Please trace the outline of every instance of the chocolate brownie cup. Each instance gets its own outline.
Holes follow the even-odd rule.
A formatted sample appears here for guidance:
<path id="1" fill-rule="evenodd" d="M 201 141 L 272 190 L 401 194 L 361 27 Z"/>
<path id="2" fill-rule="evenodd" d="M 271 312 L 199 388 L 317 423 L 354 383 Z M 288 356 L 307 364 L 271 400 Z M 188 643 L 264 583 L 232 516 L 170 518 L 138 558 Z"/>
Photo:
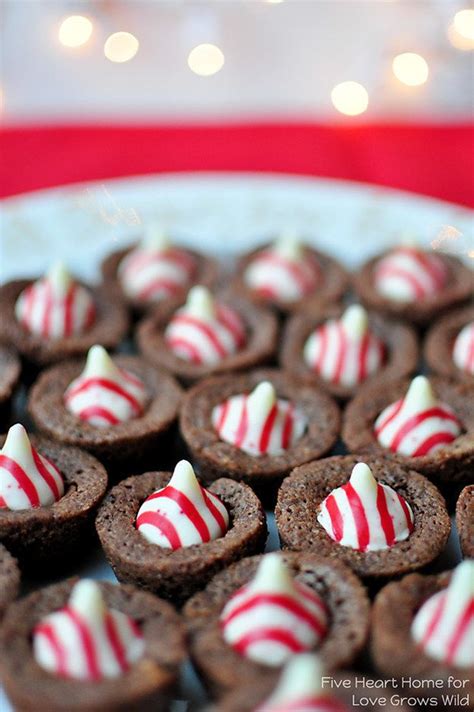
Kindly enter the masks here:
<path id="1" fill-rule="evenodd" d="M 131 583 L 180 604 L 206 585 L 213 575 L 235 561 L 249 555 L 263 551 L 267 535 L 267 529 L 263 508 L 253 491 L 244 484 L 222 478 L 213 483 L 208 491 L 217 497 L 227 510 L 229 519 L 228 529 L 217 538 L 199 543 L 181 546 L 176 544 L 178 548 L 166 547 L 147 540 L 137 528 L 137 517 L 143 504 L 153 493 L 166 487 L 171 480 L 171 472 L 149 472 L 125 480 L 112 489 L 103 503 L 96 520 L 96 528 L 104 551 L 119 580 Z M 185 510 L 178 511 L 178 521 L 185 518 Z"/>
<path id="2" fill-rule="evenodd" d="M 451 704 L 442 699 L 443 695 L 466 697 L 474 695 L 474 667 L 459 659 L 459 653 L 469 651 L 472 660 L 472 636 L 469 641 L 469 627 L 472 623 L 466 614 L 464 624 L 459 621 L 465 611 L 465 606 L 472 606 L 472 570 L 459 570 L 465 566 L 472 567 L 472 562 L 465 561 L 454 570 L 431 576 L 410 574 L 399 581 L 390 583 L 378 593 L 372 609 L 371 642 L 371 652 L 376 669 L 385 676 L 397 678 L 411 678 L 413 686 L 405 685 L 406 696 L 437 697 L 444 709 L 469 708 L 469 701 L 459 704 L 453 698 Z M 464 583 L 471 592 L 463 590 L 463 598 L 450 586 L 458 587 L 455 580 L 464 577 L 471 580 Z M 449 610 L 447 605 L 441 610 L 441 602 L 454 593 L 455 597 Z M 433 619 L 434 607 L 438 601 L 438 623 Z"/>
<path id="3" fill-rule="evenodd" d="M 439 377 L 430 377 L 429 382 L 436 398 L 451 409 L 460 425 L 461 433 L 431 454 L 416 456 L 406 456 L 381 445 L 375 433 L 375 422 L 386 408 L 406 397 L 413 383 L 406 380 L 395 380 L 379 385 L 363 387 L 347 407 L 343 419 L 342 438 L 349 451 L 368 457 L 382 455 L 407 466 L 433 480 L 450 484 L 472 482 L 474 470 L 474 386 L 463 382 L 456 383 Z"/>
<path id="4" fill-rule="evenodd" d="M 460 541 L 461 549 L 464 557 L 474 559 L 474 485 L 467 485 L 461 492 L 456 505 L 456 525 Z"/>
<path id="5" fill-rule="evenodd" d="M 291 299 L 285 299 L 268 289 L 253 290 L 246 281 L 245 274 L 256 258 L 276 248 L 276 245 L 265 244 L 248 253 L 239 260 L 234 278 L 231 284 L 231 288 L 234 293 L 251 300 L 255 304 L 275 307 L 282 314 L 287 314 L 306 308 L 318 307 L 323 304 L 338 302 L 343 296 L 349 286 L 349 278 L 347 272 L 336 260 L 322 252 L 307 245 L 300 244 L 301 252 L 296 263 L 308 270 L 308 266 L 315 265 L 315 277 L 314 282 L 301 296 Z M 287 267 L 283 264 L 275 265 L 270 269 L 268 282 L 273 290 L 295 277 L 295 271 L 291 264 Z M 277 266 L 283 273 L 274 271 Z M 295 287 L 302 279 L 297 278 Z"/>
<path id="6" fill-rule="evenodd" d="M 151 366 L 139 357 L 119 355 L 113 358 L 112 366 L 109 359 L 105 364 L 106 370 L 116 368 L 129 374 L 143 384 L 147 400 L 141 413 L 131 419 L 113 423 L 106 427 L 100 427 L 70 410 L 65 400 L 65 393 L 73 381 L 84 376 L 84 361 L 69 360 L 54 366 L 42 373 L 31 389 L 28 402 L 29 413 L 40 430 L 62 444 L 78 446 L 88 451 L 100 460 L 114 476 L 122 476 L 130 472 L 130 468 L 146 467 L 150 458 L 155 458 L 158 451 L 165 453 L 169 450 L 173 427 L 176 422 L 182 391 L 172 376 Z M 98 359 L 104 361 L 109 358 L 95 346 L 89 355 L 91 359 L 98 351 Z"/>
<path id="7" fill-rule="evenodd" d="M 0 424 L 4 424 L 7 422 L 10 412 L 12 396 L 20 379 L 21 369 L 21 363 L 15 352 L 11 349 L 5 346 L 0 344 Z"/>
<path id="8" fill-rule="evenodd" d="M 277 349 L 278 327 L 276 317 L 269 310 L 256 306 L 247 300 L 227 294 L 215 296 L 214 305 L 219 309 L 226 308 L 239 321 L 237 339 L 233 341 L 235 329 L 225 333 L 219 333 L 226 325 L 204 320 L 195 326 L 193 332 L 189 333 L 189 325 L 185 323 L 182 337 L 180 333 L 180 311 L 174 317 L 171 313 L 164 314 L 156 311 L 139 324 L 136 334 L 139 349 L 143 356 L 153 365 L 164 368 L 175 375 L 184 385 L 190 385 L 203 378 L 224 373 L 249 370 L 254 367 L 267 364 L 273 357 Z M 189 300 L 194 292 L 199 297 L 199 286 L 191 291 L 187 302 L 183 302 L 178 306 L 185 310 L 189 305 Z M 209 293 L 204 293 L 204 299 L 213 300 Z M 175 328 L 178 337 L 169 332 Z M 213 359 L 215 347 L 217 350 L 217 357 Z M 180 351 L 186 340 L 185 351 Z M 229 342 L 233 348 L 226 347 Z M 177 344 L 177 351 L 172 345 Z M 184 358 L 184 352 L 189 358 Z"/>
<path id="9" fill-rule="evenodd" d="M 172 262 L 174 253 L 179 252 L 183 258 L 189 262 L 189 270 L 185 280 L 182 285 L 175 281 L 177 265 L 170 270 L 169 266 L 164 275 L 149 274 L 143 295 L 127 293 L 123 282 L 120 278 L 120 266 L 140 246 L 136 243 L 111 254 L 103 261 L 101 269 L 104 282 L 109 290 L 119 296 L 121 300 L 125 302 L 135 316 L 139 316 L 151 310 L 163 317 L 169 316 L 172 312 L 180 306 L 188 291 L 194 284 L 200 284 L 210 288 L 217 286 L 219 279 L 219 267 L 217 262 L 209 257 L 189 249 L 168 247 L 167 252 L 162 254 L 169 254 Z M 166 282 L 171 290 L 165 294 L 156 299 L 156 287 L 159 282 Z M 155 299 L 151 291 L 151 287 L 155 292 Z M 170 277 L 174 284 L 170 285 Z"/>
<path id="10" fill-rule="evenodd" d="M 209 482 L 222 476 L 244 482 L 250 486 L 267 501 L 272 500 L 283 478 L 296 466 L 321 457 L 329 451 L 337 440 L 340 424 L 339 408 L 329 395 L 311 386 L 304 384 L 281 371 L 270 369 L 253 371 L 248 374 L 214 377 L 194 386 L 185 396 L 180 413 L 180 427 L 182 435 L 194 459 L 200 466 L 203 480 Z M 232 427 L 233 409 L 247 409 L 247 403 L 251 398 L 255 401 L 260 422 L 252 423 L 246 431 L 242 428 L 238 436 L 239 444 L 224 431 L 223 410 L 232 415 L 226 419 Z M 247 439 L 255 438 L 253 425 L 257 429 L 261 428 L 260 451 L 256 455 L 254 449 L 246 446 Z M 282 438 L 282 447 L 277 447 L 273 455 L 273 447 L 278 436 Z M 288 410 L 293 412 L 291 427 L 287 427 Z M 275 418 L 275 408 L 280 404 L 282 409 Z M 214 421 L 220 407 L 220 416 L 215 426 Z M 236 400 L 241 396 L 242 404 Z M 260 393 L 265 390 L 274 392 Z M 230 436 L 236 434 L 231 430 Z"/>
<path id="11" fill-rule="evenodd" d="M 81 283 L 76 283 L 87 290 L 92 298 L 95 310 L 95 320 L 81 333 L 57 338 L 45 337 L 40 334 L 30 333 L 16 317 L 15 307 L 20 294 L 31 285 L 34 284 L 34 280 L 16 280 L 0 286 L 0 340 L 8 343 L 16 348 L 34 374 L 35 370 L 65 359 L 84 355 L 93 344 L 100 343 L 109 348 L 115 348 L 128 331 L 128 319 L 125 308 L 101 286 L 92 288 Z"/>
<path id="12" fill-rule="evenodd" d="M 107 474 L 102 465 L 89 454 L 77 448 L 69 447 L 40 436 L 33 436 L 24 444 L 31 449 L 24 459 L 19 450 L 13 447 L 7 454 L 7 441 L 5 436 L 0 437 L 0 445 L 3 449 L 1 466 L 15 473 L 18 478 L 18 490 L 13 491 L 5 474 L 1 477 L 5 484 L 5 489 L 0 488 L 0 540 L 19 561 L 24 568 L 36 574 L 42 574 L 68 564 L 74 556 L 79 556 L 87 550 L 87 542 L 92 540 L 94 531 L 93 524 L 97 509 L 105 494 L 107 487 Z M 38 472 L 50 483 L 52 477 L 44 470 L 47 464 L 51 474 L 54 467 L 63 481 L 62 491 L 58 491 L 57 496 L 50 504 L 42 505 L 37 493 L 46 491 L 44 484 L 32 478 L 35 472 L 26 471 L 21 465 L 30 458 L 35 461 Z M 15 497 L 21 495 L 24 472 L 28 476 L 24 486 L 30 505 L 13 503 L 9 508 L 8 503 L 9 492 Z M 10 442 L 21 441 L 27 436 L 20 426 L 13 426 L 9 432 Z M 47 459 L 41 463 L 38 456 Z"/>
<path id="13" fill-rule="evenodd" d="M 191 657 L 205 684 L 214 697 L 241 686 L 246 688 L 248 681 L 257 677 L 274 681 L 276 670 L 281 669 L 281 665 L 257 662 L 238 651 L 224 639 L 224 631 L 221 616 L 231 597 L 240 589 L 251 582 L 260 568 L 264 558 L 275 557 L 282 560 L 295 586 L 306 589 L 306 597 L 321 597 L 327 615 L 325 635 L 306 652 L 317 652 L 328 671 L 340 668 L 353 662 L 362 648 L 367 638 L 370 606 L 366 592 L 359 580 L 347 567 L 337 561 L 331 561 L 309 553 L 283 553 L 245 558 L 216 575 L 202 592 L 196 593 L 182 609 L 188 625 Z"/>
<path id="14" fill-rule="evenodd" d="M 15 599 L 19 592 L 20 586 L 20 571 L 16 560 L 8 551 L 4 546 L 0 544 L 0 621 L 9 603 Z"/>
<path id="15" fill-rule="evenodd" d="M 361 302 L 368 308 L 387 315 L 393 318 L 408 322 L 420 327 L 428 326 L 441 312 L 459 305 L 471 298 L 473 293 L 473 278 L 472 271 L 457 258 L 453 256 L 415 248 L 411 250 L 418 255 L 425 264 L 427 260 L 435 258 L 445 276 L 438 288 L 429 292 L 425 289 L 427 281 L 424 277 L 411 299 L 393 299 L 379 291 L 376 285 L 377 269 L 381 263 L 393 254 L 402 250 L 410 251 L 410 248 L 395 248 L 395 250 L 389 250 L 370 259 L 353 277 L 353 286 Z M 412 273 L 412 265 L 408 265 L 406 280 L 406 284 L 412 285 L 417 274 L 414 270 L 420 268 L 419 260 L 415 259 Z M 432 284 L 429 278 L 427 284 Z M 421 269 L 425 269 L 422 263 Z M 398 269 L 400 265 L 394 265 Z"/>
<path id="16" fill-rule="evenodd" d="M 280 354 L 280 366 L 296 377 L 326 390 L 338 399 L 344 400 L 353 397 L 362 384 L 381 382 L 387 379 L 400 378 L 413 372 L 416 368 L 419 354 L 416 334 L 412 328 L 400 322 L 394 321 L 373 312 L 367 314 L 355 304 L 347 310 L 341 305 L 333 305 L 317 309 L 307 310 L 294 314 L 287 322 L 283 336 Z M 347 333 L 338 343 L 338 353 L 321 352 L 318 348 L 316 361 L 307 352 L 308 340 L 323 327 L 326 332 L 320 336 L 328 336 L 328 326 L 334 327 L 340 339 L 341 316 L 349 322 L 351 316 L 359 323 L 355 324 L 356 332 L 349 342 Z M 329 368 L 330 378 L 325 378 L 322 374 Z M 359 316 L 366 323 L 362 325 L 363 333 L 360 333 L 360 320 Z M 371 373 L 369 369 L 369 362 L 375 366 Z"/>
<path id="17" fill-rule="evenodd" d="M 299 466 L 284 481 L 279 491 L 275 514 L 282 548 L 297 551 L 313 551 L 331 560 L 338 559 L 351 567 L 359 576 L 371 580 L 381 580 L 419 569 L 433 561 L 444 550 L 450 531 L 450 520 L 443 497 L 432 483 L 421 475 L 407 467 L 381 457 L 364 459 L 377 483 L 382 483 L 392 490 L 408 504 L 412 515 L 411 526 L 402 535 L 406 538 L 397 537 L 397 528 L 406 529 L 404 516 L 398 522 L 397 501 L 389 503 L 388 514 L 394 524 L 394 531 L 390 542 L 383 537 L 374 545 L 377 529 L 384 522 L 372 521 L 369 509 L 365 515 L 370 523 L 370 536 L 365 548 L 361 543 L 353 542 L 345 529 L 352 523 L 352 513 L 345 511 L 343 499 L 337 501 L 342 520 L 342 541 L 331 537 L 319 519 L 323 503 L 336 489 L 345 486 L 350 480 L 360 500 L 370 504 L 370 498 L 366 494 L 363 487 L 358 487 L 351 476 L 357 463 L 361 463 L 361 458 L 356 456 L 337 456 Z M 373 496 L 381 494 L 377 486 Z M 366 511 L 364 507 L 356 511 Z"/>
<path id="18" fill-rule="evenodd" d="M 441 376 L 473 383 L 474 367 L 474 331 L 470 338 L 471 344 L 467 338 L 463 344 L 458 339 L 461 331 L 466 328 L 470 323 L 474 323 L 474 306 L 471 305 L 462 309 L 450 312 L 436 322 L 427 334 L 423 351 L 424 358 L 430 370 Z"/>
<path id="19" fill-rule="evenodd" d="M 51 672 L 38 663 L 32 641 L 38 627 L 46 617 L 67 606 L 76 580 L 73 579 L 46 587 L 27 596 L 11 606 L 6 614 L 0 636 L 0 674 L 8 697 L 17 710 L 86 710 L 90 712 L 128 710 L 168 710 L 177 680 L 179 666 L 185 657 L 184 631 L 180 618 L 171 605 L 145 592 L 139 591 L 131 586 L 102 582 L 98 584 L 106 606 L 130 618 L 143 640 L 143 647 L 140 657 L 118 676 L 81 679 Z"/>

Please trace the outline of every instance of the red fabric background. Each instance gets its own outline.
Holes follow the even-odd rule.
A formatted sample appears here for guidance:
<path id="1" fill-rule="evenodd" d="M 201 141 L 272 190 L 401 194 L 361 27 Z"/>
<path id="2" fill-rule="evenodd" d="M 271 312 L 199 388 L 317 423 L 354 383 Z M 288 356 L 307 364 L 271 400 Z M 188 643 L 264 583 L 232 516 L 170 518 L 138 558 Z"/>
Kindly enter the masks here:
<path id="1" fill-rule="evenodd" d="M 197 170 L 270 171 L 343 178 L 375 183 L 427 194 L 467 205 L 474 206 L 474 145 L 472 125 L 329 125 L 307 124 L 260 123 L 243 125 L 129 126 L 67 126 L 4 128 L 0 134 L 0 196 L 66 183 L 153 172 Z"/>

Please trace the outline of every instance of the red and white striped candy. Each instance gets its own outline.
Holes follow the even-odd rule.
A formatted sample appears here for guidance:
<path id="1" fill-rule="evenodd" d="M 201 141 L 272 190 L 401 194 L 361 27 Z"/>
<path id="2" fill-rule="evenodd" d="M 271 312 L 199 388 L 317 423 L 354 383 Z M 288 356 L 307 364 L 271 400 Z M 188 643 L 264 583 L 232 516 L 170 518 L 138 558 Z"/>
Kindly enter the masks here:
<path id="1" fill-rule="evenodd" d="M 20 423 L 10 427 L 2 450 L 0 450 L 0 509 L 4 508 L 14 511 L 26 510 L 50 505 L 59 500 L 64 494 L 64 482 L 61 474 L 54 464 L 34 449 L 30 442 L 25 429 Z"/>
<path id="2" fill-rule="evenodd" d="M 291 236 L 284 236 L 273 245 L 259 252 L 247 267 L 244 276 L 244 280 L 248 287 L 258 294 L 270 299 L 292 302 L 299 300 L 315 291 L 321 277 L 321 272 L 319 264 L 313 256 L 304 251 L 304 247 Z"/>
<path id="3" fill-rule="evenodd" d="M 418 457 L 430 455 L 442 447 L 451 443 L 461 434 L 462 426 L 453 410 L 447 405 L 437 401 L 429 382 L 424 376 L 417 376 L 412 382 L 405 397 L 385 408 L 375 422 L 374 432 L 379 444 L 395 453 L 411 457 Z"/>
<path id="4" fill-rule="evenodd" d="M 470 322 L 463 327 L 456 337 L 453 348 L 453 360 L 456 366 L 461 370 L 469 374 L 474 375 L 474 322 Z"/>
<path id="5" fill-rule="evenodd" d="M 323 678 L 325 674 L 320 660 L 315 654 L 301 653 L 292 656 L 286 664 L 274 691 L 268 699 L 258 706 L 255 712 L 349 712 L 349 707 L 333 696 L 331 691 L 323 687 Z"/>
<path id="6" fill-rule="evenodd" d="M 119 276 L 123 290 L 129 297 L 145 303 L 161 301 L 167 298 L 179 295 L 181 291 L 190 285 L 196 271 L 196 263 L 190 252 L 171 246 L 162 231 L 156 225 L 150 225 L 142 243 L 126 255 L 119 266 Z"/>
<path id="7" fill-rule="evenodd" d="M 385 355 L 385 347 L 383 342 L 369 330 L 369 325 L 366 311 L 360 305 L 351 305 L 339 320 L 333 319 L 329 320 L 317 328 L 308 338 L 304 347 L 304 359 L 308 366 L 323 379 L 329 382 L 346 386 L 354 386 L 361 383 L 367 378 L 377 372 L 383 364 Z"/>
<path id="8" fill-rule="evenodd" d="M 94 345 L 89 351 L 84 372 L 70 384 L 65 393 L 64 397 L 66 408 L 72 413 L 82 420 L 97 427 L 108 427 L 139 417 L 143 414 L 148 397 L 145 385 L 138 377 L 124 369 L 118 368 L 102 346 Z"/>
<path id="9" fill-rule="evenodd" d="M 176 465 L 173 475 L 168 485 L 150 495 L 140 507 L 136 520 L 136 529 L 152 544 L 175 550 L 180 548 L 208 542 L 220 538 L 226 534 L 229 524 L 229 516 L 226 508 L 219 498 L 200 485 L 190 463 L 184 460 Z"/>
<path id="10" fill-rule="evenodd" d="M 249 394 L 241 394 L 233 396 L 214 408 L 212 412 L 212 423 L 221 440 L 230 443 L 252 456 L 271 455 L 278 455 L 283 453 L 294 445 L 303 435 L 307 427 L 307 420 L 303 413 L 289 401 L 282 399 L 278 399 L 273 385 L 266 381 L 261 383 Z"/>
<path id="11" fill-rule="evenodd" d="M 91 580 L 81 580 L 74 586 L 68 604 L 63 608 L 43 618 L 33 631 L 33 650 L 35 659 L 39 666 L 53 674 L 65 678 L 92 681 L 98 681 L 105 678 L 115 678 L 123 674 L 142 657 L 145 647 L 144 638 L 135 621 L 127 615 L 117 610 L 107 608 L 98 584 Z"/>
<path id="12" fill-rule="evenodd" d="M 438 255 L 426 253 L 422 250 L 412 246 L 401 246 L 392 251 L 378 262 L 375 268 L 374 279 L 375 286 L 378 292 L 391 300 L 403 302 L 411 302 L 435 295 L 445 286 L 448 274 L 445 265 Z"/>
<path id="13" fill-rule="evenodd" d="M 244 346 L 246 338 L 245 327 L 240 317 L 236 312 L 224 305 L 216 303 L 209 291 L 205 287 L 197 286 L 190 289 L 186 304 L 174 314 L 165 331 L 165 339 L 168 346 L 173 353 L 180 358 L 197 365 L 205 364 L 210 365 L 217 363 L 236 353 Z"/>
<path id="14" fill-rule="evenodd" d="M 462 668 L 474 667 L 474 560 L 465 560 L 454 570 L 448 587 L 430 597 L 420 608 L 414 618 L 411 629 L 412 636 L 424 654 L 447 665 Z"/>
<path id="15" fill-rule="evenodd" d="M 321 504 L 317 519 L 331 538 L 341 545 L 360 551 L 377 551 L 386 549 L 398 542 L 407 539 L 412 531 L 414 518 L 411 508 L 401 495 L 388 486 L 377 482 L 368 466 L 363 463 L 359 463 L 354 467 L 348 483 L 332 491 Z"/>
<path id="16" fill-rule="evenodd" d="M 319 595 L 310 588 L 294 580 L 285 566 L 280 555 L 275 553 L 264 556 L 254 578 L 235 593 L 226 604 L 222 611 L 220 621 L 223 638 L 232 648 L 245 657 L 268 666 L 279 666 L 295 653 L 307 651 L 318 646 L 325 636 L 329 625 L 327 608 Z"/>
<path id="17" fill-rule="evenodd" d="M 84 333 L 94 323 L 96 312 L 93 298 L 85 288 L 74 282 L 69 274 L 61 263 L 56 263 L 45 277 L 31 284 L 23 290 L 17 300 L 15 307 L 16 318 L 29 333 L 40 336 L 46 339 L 61 339 Z"/>

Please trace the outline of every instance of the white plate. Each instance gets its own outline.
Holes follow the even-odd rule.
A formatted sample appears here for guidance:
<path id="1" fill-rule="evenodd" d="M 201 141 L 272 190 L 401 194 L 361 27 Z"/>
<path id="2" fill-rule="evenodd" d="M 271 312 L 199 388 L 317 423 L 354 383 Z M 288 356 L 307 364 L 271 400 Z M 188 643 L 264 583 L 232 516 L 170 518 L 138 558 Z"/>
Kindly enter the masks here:
<path id="1" fill-rule="evenodd" d="M 33 276 L 42 272 L 54 258 L 63 258 L 75 273 L 87 279 L 99 278 L 98 266 L 102 257 L 139 234 L 142 225 L 153 219 L 159 221 L 182 243 L 228 260 L 283 228 L 299 231 L 306 239 L 338 258 L 350 268 L 355 268 L 370 256 L 397 242 L 402 234 L 416 238 L 426 244 L 436 241 L 435 247 L 467 258 L 473 246 L 473 213 L 465 208 L 432 199 L 374 186 L 341 181 L 301 177 L 258 174 L 194 173 L 138 177 L 77 185 L 34 193 L 4 200 L 1 209 L 1 240 L 0 281 L 22 276 Z M 187 664 L 183 670 L 182 695 L 195 706 L 205 702 L 204 692 Z M 98 551 L 78 573 L 96 578 L 115 580 L 114 574 Z M 443 565 L 452 566 L 459 554 L 454 536 L 443 560 Z M 266 550 L 278 549 L 278 540 L 272 516 L 269 517 L 270 536 Z M 0 689 L 0 712 L 11 710 Z M 188 702 L 175 703 L 175 711 L 188 709 Z"/>

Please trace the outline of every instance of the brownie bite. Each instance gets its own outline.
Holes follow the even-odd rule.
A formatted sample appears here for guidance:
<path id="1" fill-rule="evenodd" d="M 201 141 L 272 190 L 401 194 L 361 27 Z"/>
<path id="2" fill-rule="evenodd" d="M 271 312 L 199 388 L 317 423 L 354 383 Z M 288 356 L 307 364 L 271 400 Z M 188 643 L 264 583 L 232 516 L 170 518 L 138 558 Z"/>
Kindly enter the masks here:
<path id="1" fill-rule="evenodd" d="M 267 529 L 263 508 L 253 491 L 244 484 L 223 478 L 217 480 L 206 490 L 200 486 L 189 463 L 182 461 L 176 466 L 173 476 L 168 472 L 151 472 L 128 478 L 112 489 L 102 505 L 96 520 L 96 528 L 104 551 L 119 580 L 129 582 L 178 603 L 182 603 L 198 590 L 203 589 L 213 575 L 238 559 L 263 551 L 267 535 Z"/>
<path id="2" fill-rule="evenodd" d="M 344 416 L 342 431 L 342 438 L 349 451 L 365 456 L 383 455 L 401 463 L 433 480 L 450 484 L 472 482 L 474 474 L 474 385 L 462 382 L 454 382 L 443 378 L 418 376 L 414 381 L 400 380 L 385 382 L 382 386 L 364 386 L 347 407 Z"/>
<path id="3" fill-rule="evenodd" d="M 416 368 L 419 354 L 416 334 L 412 328 L 400 322 L 388 319 L 374 312 L 367 313 L 360 305 L 353 305 L 346 309 L 339 304 L 315 309 L 302 311 L 295 314 L 288 320 L 283 336 L 280 354 L 280 364 L 283 369 L 308 383 L 328 391 L 336 398 L 343 400 L 353 397 L 363 384 L 378 383 L 388 379 L 400 378 L 413 372 Z"/>
<path id="4" fill-rule="evenodd" d="M 10 348 L 4 345 L 0 344 L 0 425 L 6 423 L 10 414 L 12 397 L 20 379 L 21 371 L 21 363 L 16 353 Z"/>
<path id="5" fill-rule="evenodd" d="M 472 640 L 473 606 L 472 583 L 474 579 L 473 561 L 465 561 L 454 570 L 435 575 L 410 574 L 399 581 L 390 583 L 380 591 L 375 600 L 372 612 L 371 652 L 376 669 L 385 676 L 397 678 L 411 678 L 414 684 L 405 686 L 405 693 L 411 697 L 437 697 L 443 709 L 449 707 L 443 696 L 453 696 L 450 708 L 457 709 L 456 693 L 465 700 L 459 704 L 460 708 L 469 708 L 469 697 L 474 693 L 474 664 Z M 432 681 L 440 681 L 435 686 Z"/>
<path id="6" fill-rule="evenodd" d="M 461 549 L 464 557 L 474 559 L 474 485 L 467 485 L 461 492 L 456 504 L 456 525 L 459 537 Z"/>
<path id="7" fill-rule="evenodd" d="M 20 570 L 16 560 L 2 544 L 0 544 L 0 622 L 7 607 L 18 595 L 20 587 Z"/>
<path id="8" fill-rule="evenodd" d="M 361 302 L 369 308 L 394 318 L 402 320 L 420 327 L 427 327 L 441 312 L 462 304 L 471 298 L 473 293 L 473 278 L 472 271 L 456 257 L 431 250 L 425 250 L 415 245 L 400 245 L 370 259 L 353 277 L 353 286 Z"/>
<path id="9" fill-rule="evenodd" d="M 441 376 L 467 382 L 472 384 L 474 380 L 474 306 L 470 305 L 461 309 L 455 310 L 450 312 L 435 322 L 428 332 L 424 344 L 423 355 L 430 370 Z"/>
<path id="10" fill-rule="evenodd" d="M 84 355 L 93 344 L 100 343 L 109 348 L 115 348 L 126 334 L 128 327 L 128 319 L 125 308 L 102 287 L 91 287 L 73 279 L 60 264 L 56 264 L 45 277 L 37 280 L 16 280 L 0 286 L 0 340 L 10 344 L 19 352 L 32 372 L 61 360 Z"/>
<path id="11" fill-rule="evenodd" d="M 280 314 L 292 313 L 303 308 L 314 307 L 339 301 L 346 291 L 349 281 L 346 271 L 336 260 L 300 241 L 293 235 L 284 234 L 273 243 L 263 245 L 246 254 L 239 260 L 234 278 L 231 285 L 233 292 L 252 300 L 256 304 L 272 305 Z"/>
<path id="12" fill-rule="evenodd" d="M 356 456 L 336 456 L 298 467 L 284 481 L 279 491 L 275 515 L 282 548 L 297 551 L 312 551 L 330 559 L 338 559 L 351 567 L 359 576 L 371 581 L 379 581 L 422 568 L 431 562 L 444 550 L 450 531 L 450 520 L 443 497 L 432 483 L 421 475 L 405 466 L 387 459 L 373 457 L 362 460 Z"/>
<path id="13" fill-rule="evenodd" d="M 101 269 L 104 282 L 109 290 L 125 302 L 135 316 L 140 316 L 149 311 L 154 311 L 162 316 L 168 315 L 180 306 L 188 291 L 194 285 L 198 283 L 212 289 L 217 285 L 219 278 L 219 266 L 215 260 L 196 251 L 173 244 L 159 225 L 151 223 L 146 226 L 142 240 L 110 254 L 102 263 Z"/>
<path id="14" fill-rule="evenodd" d="M 133 710 L 168 710 L 175 689 L 179 666 L 185 657 L 185 638 L 180 618 L 171 605 L 131 586 L 71 579 L 34 592 L 12 605 L 7 612 L 0 634 L 0 674 L 7 696 L 16 709 L 62 711 L 71 710 L 104 711 Z M 66 637 L 63 621 L 67 617 L 69 628 L 79 626 L 82 634 Z M 51 655 L 47 645 L 48 640 L 55 644 L 56 655 Z M 88 647 L 86 656 L 81 648 L 86 642 Z"/>
<path id="15" fill-rule="evenodd" d="M 139 350 L 151 364 L 164 368 L 175 375 L 183 384 L 190 385 L 203 378 L 223 373 L 248 370 L 254 367 L 267 364 L 276 353 L 278 332 L 278 325 L 275 315 L 263 307 L 258 307 L 247 300 L 230 295 L 214 295 L 202 286 L 195 286 L 189 293 L 187 298 L 174 313 L 164 315 L 156 311 L 141 322 L 136 334 Z"/>
<path id="16" fill-rule="evenodd" d="M 296 466 L 321 457 L 331 449 L 338 437 L 340 421 L 339 409 L 331 397 L 320 390 L 299 381 L 286 373 L 276 370 L 256 370 L 247 374 L 215 377 L 199 383 L 188 392 L 183 402 L 180 417 L 180 430 L 193 457 L 200 467 L 202 479 L 212 481 L 222 476 L 247 483 L 267 501 L 272 501 L 283 478 Z"/>
<path id="17" fill-rule="evenodd" d="M 11 428 L 7 437 L 0 437 L 1 454 L 0 469 L 0 540 L 28 571 L 42 576 L 46 571 L 54 571 L 69 564 L 72 558 L 82 556 L 93 543 L 93 523 L 98 506 L 105 494 L 107 486 L 107 474 L 102 465 L 89 454 L 77 448 L 69 447 L 40 436 L 28 436 L 23 427 L 18 424 Z"/>
<path id="18" fill-rule="evenodd" d="M 255 678 L 275 680 L 275 674 L 294 652 L 317 652 L 326 668 L 330 670 L 351 664 L 363 646 L 368 632 L 369 602 L 364 588 L 357 577 L 341 563 L 306 553 L 285 553 L 245 558 L 216 575 L 202 592 L 196 594 L 188 601 L 183 610 L 188 626 L 192 659 L 210 693 L 215 696 L 240 686 L 250 686 Z M 239 626 L 239 600 L 246 610 L 254 609 L 245 624 L 232 630 L 233 621 Z M 279 609 L 272 603 L 274 595 L 288 599 L 288 606 Z M 276 633 L 268 636 L 267 622 Z M 281 644 L 272 645 L 276 635 Z M 261 578 L 267 578 L 264 586 Z"/>
<path id="19" fill-rule="evenodd" d="M 115 477 L 122 477 L 133 469 L 144 466 L 161 451 L 164 456 L 169 452 L 173 428 L 177 418 L 182 391 L 172 376 L 151 366 L 140 357 L 119 355 L 112 358 L 100 347 L 95 346 L 90 350 L 86 363 L 70 359 L 43 372 L 33 386 L 29 394 L 28 409 L 36 425 L 40 430 L 60 443 L 81 447 L 97 457 Z"/>

